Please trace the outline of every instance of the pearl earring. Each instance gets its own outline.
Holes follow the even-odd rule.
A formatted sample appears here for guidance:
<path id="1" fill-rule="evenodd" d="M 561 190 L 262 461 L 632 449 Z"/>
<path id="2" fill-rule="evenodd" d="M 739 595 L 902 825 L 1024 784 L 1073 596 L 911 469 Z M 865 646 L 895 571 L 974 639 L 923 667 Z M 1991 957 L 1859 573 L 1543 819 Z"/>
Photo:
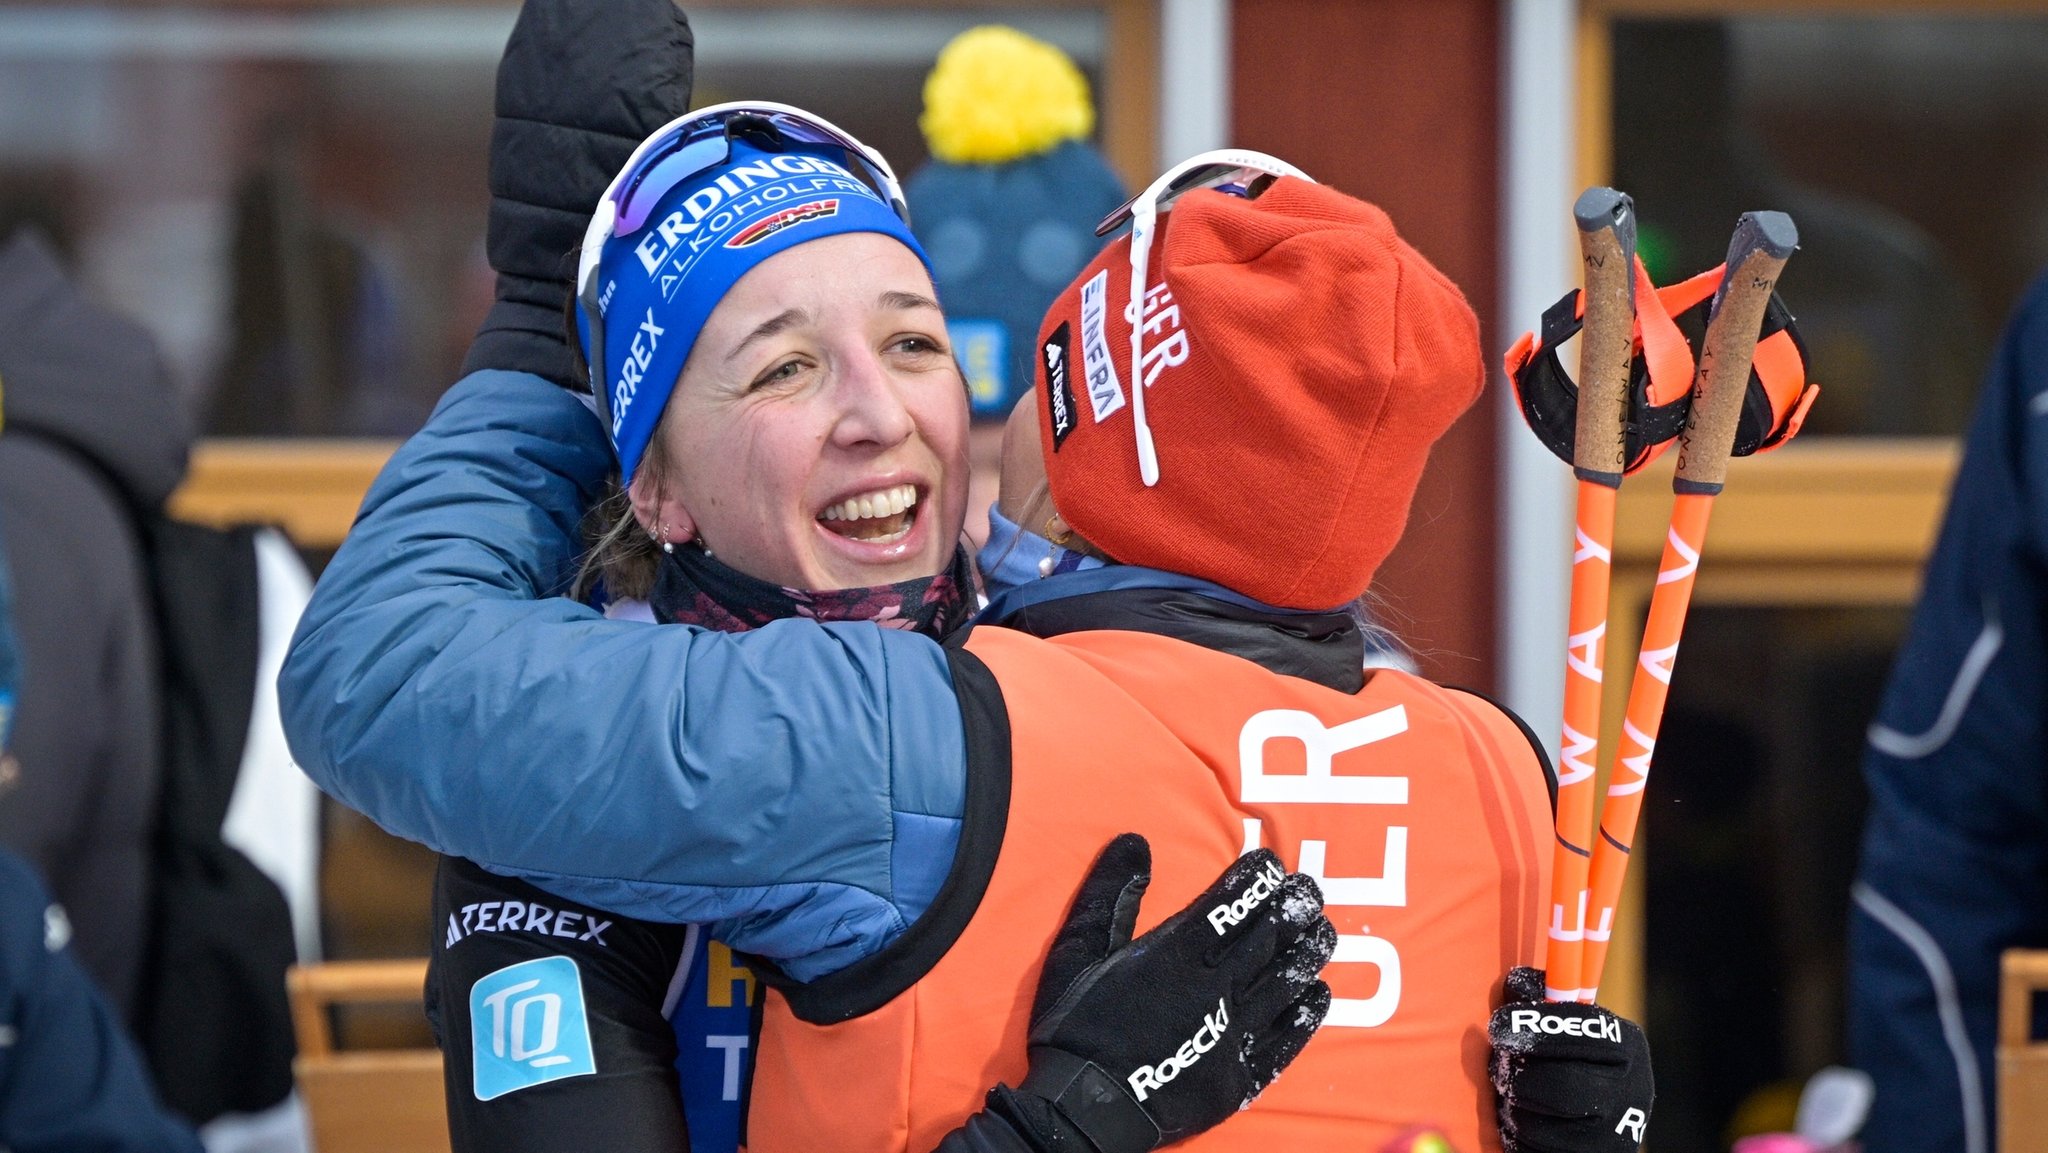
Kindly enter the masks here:
<path id="1" fill-rule="evenodd" d="M 1054 531 L 1054 518 L 1048 517 L 1044 534 L 1048 542 L 1048 554 L 1039 560 L 1037 567 L 1041 578 L 1050 577 L 1055 571 L 1057 554 L 1072 538 L 1072 530 Z"/>
<path id="2" fill-rule="evenodd" d="M 657 537 L 661 550 L 665 554 L 673 554 L 674 545 L 668 538 L 668 529 L 666 524 L 662 523 L 659 527 L 659 531 Z"/>

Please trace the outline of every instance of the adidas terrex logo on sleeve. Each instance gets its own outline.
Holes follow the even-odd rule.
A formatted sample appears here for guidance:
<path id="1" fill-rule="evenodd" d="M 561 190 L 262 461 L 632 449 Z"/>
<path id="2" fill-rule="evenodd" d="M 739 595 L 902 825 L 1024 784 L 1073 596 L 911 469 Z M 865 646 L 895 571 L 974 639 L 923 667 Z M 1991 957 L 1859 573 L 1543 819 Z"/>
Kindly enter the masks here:
<path id="1" fill-rule="evenodd" d="M 1227 1003 L 1220 997 L 1216 1011 L 1206 1017 L 1189 1040 L 1181 1044 L 1175 1052 L 1154 1065 L 1141 1065 L 1128 1076 L 1127 1081 L 1137 1100 L 1144 1103 L 1151 1090 L 1160 1089 L 1197 1061 L 1220 1041 L 1229 1024 Z"/>
<path id="2" fill-rule="evenodd" d="M 585 912 L 555 909 L 543 904 L 514 901 L 493 901 L 466 905 L 448 916 L 444 947 L 451 947 L 472 934 L 488 932 L 520 932 L 592 942 L 609 947 L 602 934 L 614 923 Z"/>
<path id="3" fill-rule="evenodd" d="M 1265 870 L 1258 874 L 1242 895 L 1234 900 L 1211 908 L 1206 917 L 1219 936 L 1225 934 L 1229 928 L 1242 922 L 1246 916 L 1271 896 L 1285 879 L 1285 873 L 1277 862 L 1269 862 Z"/>
<path id="4" fill-rule="evenodd" d="M 1622 1041 L 1619 1020 L 1609 1015 L 1574 1017 L 1549 1014 L 1537 1009 L 1516 1009 L 1509 1013 L 1511 1031 L 1517 1033 L 1529 1032 L 1555 1035 L 1559 1034 L 1605 1040 L 1618 1044 Z"/>

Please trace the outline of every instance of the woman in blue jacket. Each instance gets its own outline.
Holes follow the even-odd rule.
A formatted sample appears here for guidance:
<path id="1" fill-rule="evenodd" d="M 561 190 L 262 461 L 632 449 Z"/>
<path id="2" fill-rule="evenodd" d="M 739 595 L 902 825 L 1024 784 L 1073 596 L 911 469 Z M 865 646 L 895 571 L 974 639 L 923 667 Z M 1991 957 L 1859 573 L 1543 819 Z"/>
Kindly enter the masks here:
<path id="1" fill-rule="evenodd" d="M 583 252 L 581 326 L 598 403 L 620 471 L 586 575 L 614 614 L 737 634 L 878 623 L 929 644 L 969 616 L 973 583 L 958 543 L 964 500 L 965 393 L 921 253 L 904 222 L 896 181 L 883 160 L 827 123 L 788 107 L 757 104 L 706 109 L 678 119 L 643 142 L 602 199 Z M 847 906 L 835 893 L 708 894 L 709 932 L 631 919 L 543 880 L 544 889 L 453 859 L 439 876 L 431 1002 L 447 1052 L 451 1124 L 458 1149 L 554 1149 L 569 1139 L 650 1149 L 684 1148 L 673 1067 L 681 1072 L 693 1149 L 735 1148 L 754 979 L 713 936 L 748 949 L 791 931 L 774 925 L 765 938 L 733 913 L 831 917 Z M 952 856 L 954 823 L 911 819 L 891 831 L 897 865 L 894 915 L 913 922 L 934 898 Z M 740 716 L 779 708 L 743 703 L 754 686 L 735 677 L 716 688 L 739 708 L 704 711 L 706 740 L 761 739 Z M 1307 914 L 1279 936 L 1306 993 L 1330 942 L 1297 936 L 1320 921 Z M 747 820 L 735 814 L 693 837 L 765 858 L 778 847 L 752 845 Z M 1304 1042 L 1320 1013 L 1289 1018 L 1282 1032 Z M 1215 1115 L 1220 1118 L 1246 1096 L 1240 1085 Z M 988 1119 L 978 1132 L 1008 1134 L 1002 1121 Z M 1244 1021 L 1247 1038 L 1264 1032 L 1267 1022 Z M 1254 972 L 1273 948 L 1243 960 Z"/>
<path id="2" fill-rule="evenodd" d="M 921 589 L 866 599 L 865 619 L 830 619 L 815 594 L 790 593 L 853 556 L 888 566 L 925 547 L 938 520 L 958 525 L 947 495 L 945 433 L 908 404 L 882 404 L 883 380 L 932 379 L 931 333 L 897 323 L 930 313 L 928 287 L 888 285 L 843 309 L 826 297 L 792 303 L 727 333 L 713 374 L 673 462 L 691 468 L 694 449 L 737 464 L 696 472 L 698 501 L 645 480 L 648 445 L 666 449 L 642 382 L 672 380 L 703 331 L 677 324 L 666 305 L 684 276 L 711 275 L 737 293 L 748 272 L 722 273 L 732 253 L 800 258 L 802 237 L 914 280 L 870 198 L 798 149 L 778 168 L 749 130 L 722 143 L 750 174 L 668 186 L 643 208 L 609 197 L 597 234 L 628 222 L 610 274 L 583 280 L 602 425 L 566 395 L 523 373 L 482 371 L 463 381 L 385 471 L 306 619 L 280 687 L 301 762 L 333 792 L 397 831 L 538 884 L 547 898 L 446 908 L 444 945 L 546 931 L 601 946 L 607 910 L 645 921 L 692 922 L 799 981 L 838 972 L 896 940 L 936 896 L 961 835 L 967 738 L 943 651 L 906 629 L 874 629 L 866 620 L 948 603 L 930 594 L 938 567 L 893 572 Z M 569 586 L 577 565 L 577 510 L 592 498 L 615 450 L 629 481 L 614 539 L 670 546 L 648 588 L 657 617 L 722 625 L 800 613 L 745 633 L 635 628 L 566 600 L 511 604 Z M 761 492 L 731 492 L 737 469 L 805 458 L 745 423 L 764 397 L 805 396 L 820 386 L 850 398 L 852 433 L 837 424 L 813 433 L 820 460 L 850 450 L 899 453 L 874 475 L 780 473 Z M 1143 597 L 1222 593 L 1205 582 L 1144 569 L 1078 571 L 1092 562 L 1034 539 L 990 554 L 1005 568 L 1052 571 Z M 847 374 L 851 347 L 820 338 L 820 319 L 854 315 L 892 320 L 864 331 L 858 372 Z M 621 179 L 674 175 L 694 140 Z M 506 742 L 507 724 L 545 699 L 545 723 Z M 769 199 L 759 190 L 787 176 L 802 194 Z M 796 350 L 763 347 L 794 335 L 812 343 Z M 874 225 L 824 233 L 862 214 Z M 771 580 L 741 580 L 737 559 Z M 1333 667 L 1348 649 L 1323 646 Z M 736 619 L 711 621 L 705 603 Z"/>

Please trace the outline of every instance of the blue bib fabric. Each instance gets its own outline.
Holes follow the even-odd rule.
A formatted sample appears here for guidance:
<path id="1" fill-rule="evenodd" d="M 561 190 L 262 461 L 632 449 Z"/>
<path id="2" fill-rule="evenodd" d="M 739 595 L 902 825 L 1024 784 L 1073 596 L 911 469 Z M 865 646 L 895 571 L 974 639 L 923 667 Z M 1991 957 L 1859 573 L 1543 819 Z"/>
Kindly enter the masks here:
<path id="1" fill-rule="evenodd" d="M 669 1016 L 678 1046 L 677 1065 L 692 1153 L 734 1153 L 738 1148 L 748 1071 L 753 1057 L 752 1005 L 762 996 L 759 982 L 749 970 L 735 961 L 730 950 L 693 926 L 685 953 L 686 971 L 682 991 Z"/>

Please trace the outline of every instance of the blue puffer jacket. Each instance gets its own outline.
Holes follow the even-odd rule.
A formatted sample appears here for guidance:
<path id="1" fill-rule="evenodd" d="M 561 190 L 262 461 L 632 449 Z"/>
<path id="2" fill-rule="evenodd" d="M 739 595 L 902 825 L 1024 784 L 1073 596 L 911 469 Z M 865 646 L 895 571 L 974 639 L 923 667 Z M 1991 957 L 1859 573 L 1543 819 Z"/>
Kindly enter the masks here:
<path id="1" fill-rule="evenodd" d="M 576 397 L 533 375 L 495 370 L 473 373 L 449 391 L 424 429 L 400 448 L 370 491 L 354 529 L 318 583 L 279 680 L 280 705 L 295 758 L 326 791 L 398 834 L 579 901 L 645 919 L 705 923 L 715 937 L 809 981 L 885 946 L 928 906 L 951 864 L 964 805 L 966 742 L 943 650 L 924 636 L 863 625 L 784 621 L 741 635 L 612 621 L 567 598 L 531 599 L 561 589 L 580 546 L 577 518 L 612 465 L 602 428 Z M 549 719 L 516 762 L 479 755 L 500 718 L 532 711 L 538 701 Z"/>
<path id="2" fill-rule="evenodd" d="M 1864 766 L 1871 797 L 1851 915 L 1849 1015 L 1851 1059 L 1876 1079 L 1877 1095 L 1864 1140 L 1868 1153 L 1937 1149 L 1990 1153 L 1994 1131 L 1992 1110 L 1999 954 L 2006 947 L 2048 945 L 2048 638 L 2044 638 L 2044 608 L 2048 608 L 2048 279 L 2035 284 L 2010 323 L 1982 394 L 1922 595 L 1870 738 Z"/>

